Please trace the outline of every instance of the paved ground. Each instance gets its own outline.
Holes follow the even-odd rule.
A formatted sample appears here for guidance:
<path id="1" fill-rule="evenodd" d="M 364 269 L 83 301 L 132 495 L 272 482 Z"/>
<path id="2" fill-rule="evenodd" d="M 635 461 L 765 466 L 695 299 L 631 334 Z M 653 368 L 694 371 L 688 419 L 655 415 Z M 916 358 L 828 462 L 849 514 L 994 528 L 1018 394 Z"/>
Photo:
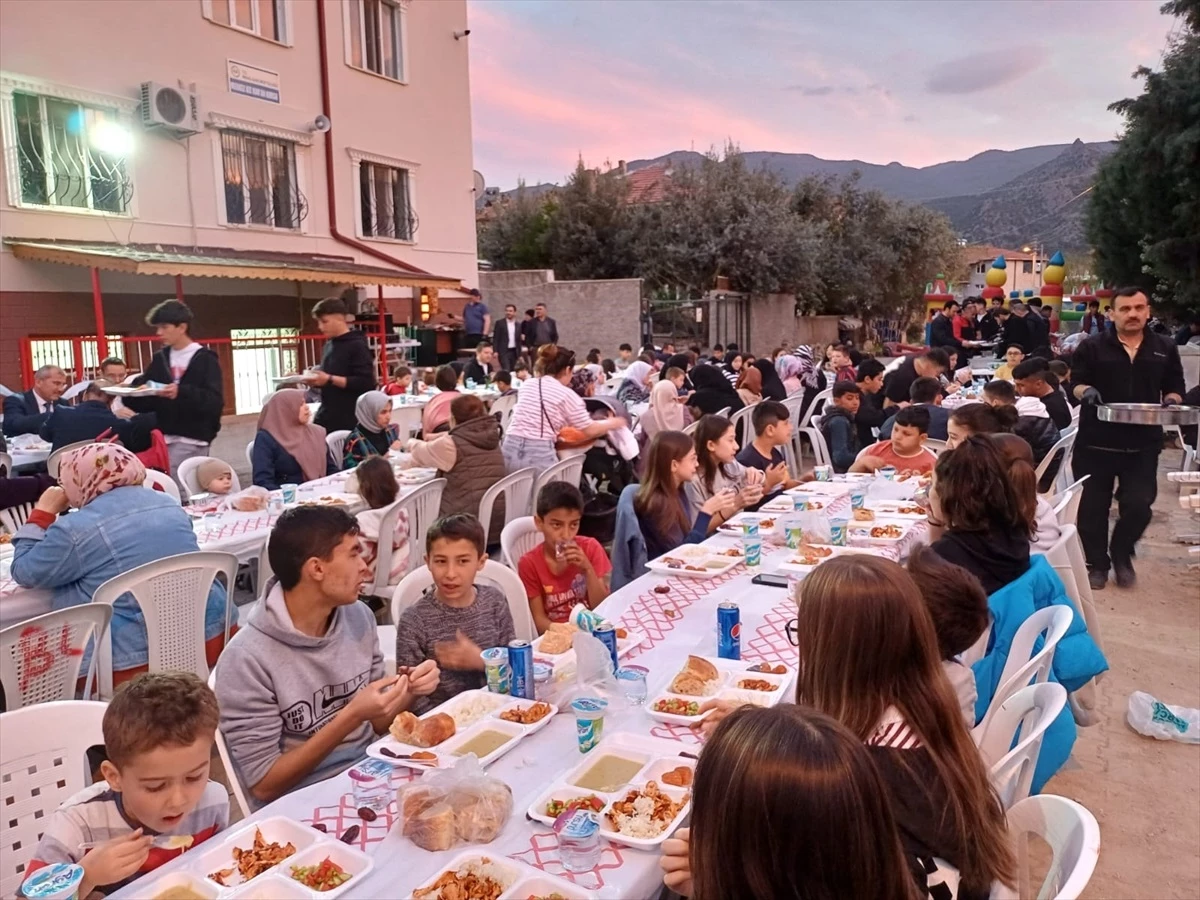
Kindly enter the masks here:
<path id="1" fill-rule="evenodd" d="M 1186 548 L 1170 540 L 1174 533 L 1200 530 L 1177 505 L 1178 487 L 1162 478 L 1153 521 L 1138 550 L 1139 587 L 1124 592 L 1112 586 L 1095 595 L 1111 670 L 1099 685 L 1100 724 L 1080 731 L 1071 762 L 1047 787 L 1047 791 L 1072 798 L 1090 809 L 1100 822 L 1102 846 L 1099 864 L 1084 897 L 1108 900 L 1200 898 L 1200 747 L 1144 738 L 1125 725 L 1125 711 L 1129 693 L 1142 689 L 1171 704 L 1200 708 L 1200 572 L 1187 570 Z M 244 484 L 250 484 L 245 445 L 254 436 L 256 416 L 227 419 L 213 451 L 232 464 Z M 1164 452 L 1160 475 L 1179 466 L 1179 452 Z"/>

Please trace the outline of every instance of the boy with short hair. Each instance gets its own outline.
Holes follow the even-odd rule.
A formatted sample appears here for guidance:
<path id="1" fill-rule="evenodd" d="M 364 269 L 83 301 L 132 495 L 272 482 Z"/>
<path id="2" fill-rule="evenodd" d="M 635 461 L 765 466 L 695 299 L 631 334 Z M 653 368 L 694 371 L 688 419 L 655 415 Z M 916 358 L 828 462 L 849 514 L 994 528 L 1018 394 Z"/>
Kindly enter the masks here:
<path id="1" fill-rule="evenodd" d="M 787 469 L 786 458 L 781 448 L 792 440 L 792 428 L 787 407 L 779 401 L 765 400 L 755 405 L 751 418 L 755 433 L 755 439 L 745 445 L 735 459 L 744 466 L 762 471 L 765 476 L 763 490 L 764 496 L 768 496 L 780 490 L 789 489 L 798 485 L 800 481 L 793 479 Z"/>
<path id="2" fill-rule="evenodd" d="M 927 409 L 918 406 L 902 408 L 895 416 L 890 440 L 882 440 L 862 451 L 850 469 L 851 473 L 874 472 L 883 466 L 894 466 L 898 474 L 929 474 L 933 469 L 936 459 L 935 455 L 923 446 L 928 431 L 930 416 Z"/>
<path id="3" fill-rule="evenodd" d="M 872 430 L 880 427 L 887 417 L 883 409 L 883 386 L 885 367 L 879 360 L 872 358 L 865 358 L 857 365 L 855 382 L 861 391 L 859 408 L 855 415 L 859 446 L 865 446 L 874 442 L 875 438 Z"/>
<path id="4" fill-rule="evenodd" d="M 855 419 L 862 401 L 862 392 L 854 381 L 839 381 L 833 386 L 830 405 L 826 406 L 821 417 L 819 428 L 826 442 L 834 472 L 844 474 L 855 461 L 861 446 Z"/>
<path id="5" fill-rule="evenodd" d="M 1073 424 L 1071 410 L 1065 395 L 1050 383 L 1049 371 L 1045 360 L 1039 357 L 1030 357 L 1015 367 L 1012 372 L 1013 384 L 1017 394 L 1023 397 L 1033 397 L 1041 400 L 1050 418 L 1058 429 L 1066 429 Z"/>
<path id="6" fill-rule="evenodd" d="M 104 779 L 66 800 L 49 820 L 25 874 L 52 863 L 77 863 L 85 870 L 78 896 L 87 898 L 94 890 L 107 895 L 218 833 L 229 824 L 229 801 L 226 787 L 209 779 L 211 754 L 218 722 L 218 703 L 212 691 L 195 674 L 179 672 L 142 673 L 119 688 L 104 713 L 102 728 L 106 758 L 99 767 Z M 151 846 L 158 835 L 172 836 L 167 846 Z"/>
<path id="7" fill-rule="evenodd" d="M 354 517 L 338 507 L 300 507 L 284 511 L 270 535 L 267 554 L 274 574 L 263 601 L 255 605 L 246 625 L 228 644 L 216 668 L 216 692 L 221 702 L 221 729 L 234 762 L 253 799 L 266 803 L 295 788 L 327 778 L 359 760 L 377 735 L 386 733 L 395 716 L 438 687 L 438 665 L 425 657 L 410 661 L 394 676 L 386 676 L 373 613 L 358 600 L 359 586 L 371 577 L 359 541 L 359 527 Z"/>
<path id="8" fill-rule="evenodd" d="M 592 538 L 578 534 L 585 503 L 580 490 L 574 485 L 556 481 L 544 485 L 537 497 L 534 522 L 544 541 L 519 559 L 517 571 L 526 589 L 532 615 L 539 633 L 544 633 L 552 623 L 566 623 L 572 608 L 579 603 L 593 609 L 608 596 L 611 565 L 601 544 Z"/>
<path id="9" fill-rule="evenodd" d="M 530 372 L 527 364 L 523 361 L 518 361 L 512 371 L 517 382 L 524 382 L 530 378 Z"/>
<path id="10" fill-rule="evenodd" d="M 910 389 L 910 407 L 922 407 L 928 411 L 930 418 L 928 437 L 935 440 L 948 440 L 949 411 L 942 406 L 944 389 L 939 379 L 928 377 L 920 377 L 914 381 Z M 879 427 L 879 436 L 882 440 L 890 437 L 894 421 L 893 415 Z"/>
<path id="11" fill-rule="evenodd" d="M 493 386 L 500 392 L 500 396 L 505 396 L 516 392 L 513 387 L 513 378 L 512 374 L 503 370 L 496 372 L 493 378 Z"/>
<path id="12" fill-rule="evenodd" d="M 677 367 L 668 367 L 663 372 L 660 379 L 664 381 L 669 381 L 674 384 L 678 392 L 681 396 L 686 393 L 685 388 L 687 375 L 684 370 Z"/>
<path id="13" fill-rule="evenodd" d="M 476 517 L 466 514 L 455 514 L 436 520 L 426 534 L 426 563 L 435 582 L 418 601 L 403 612 L 397 626 L 397 668 L 416 665 L 427 658 L 435 658 L 442 672 L 437 688 L 414 704 L 412 711 L 419 715 L 464 691 L 484 687 L 486 683 L 481 650 L 506 645 L 516 637 L 513 620 L 504 592 L 489 585 L 475 585 L 475 579 L 487 561 L 484 530 Z"/>

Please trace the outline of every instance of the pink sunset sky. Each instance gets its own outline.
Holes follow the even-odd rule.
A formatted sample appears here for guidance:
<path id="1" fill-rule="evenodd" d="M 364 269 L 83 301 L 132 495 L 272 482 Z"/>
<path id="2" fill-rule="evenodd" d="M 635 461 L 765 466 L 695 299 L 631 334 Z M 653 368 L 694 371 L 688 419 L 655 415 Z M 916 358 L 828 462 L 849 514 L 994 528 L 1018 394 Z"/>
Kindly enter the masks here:
<path id="1" fill-rule="evenodd" d="M 475 163 L 489 184 L 511 189 L 520 177 L 530 184 L 562 180 L 581 156 L 590 166 L 653 157 L 678 149 L 708 150 L 732 141 L 745 150 L 809 153 L 824 158 L 921 166 L 971 156 L 987 149 L 1113 139 L 1121 122 L 1106 106 L 1141 89 L 1129 76 L 1139 63 L 1156 68 L 1175 20 L 1158 13 L 1159 0 L 838 0 L 468 0 Z"/>

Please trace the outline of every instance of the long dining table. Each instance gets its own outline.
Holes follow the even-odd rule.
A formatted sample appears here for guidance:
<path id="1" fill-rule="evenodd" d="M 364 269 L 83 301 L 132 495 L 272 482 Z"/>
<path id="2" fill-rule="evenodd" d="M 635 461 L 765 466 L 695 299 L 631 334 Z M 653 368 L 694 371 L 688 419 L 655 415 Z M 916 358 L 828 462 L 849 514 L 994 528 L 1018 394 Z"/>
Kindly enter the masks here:
<path id="1" fill-rule="evenodd" d="M 486 769 L 489 775 L 508 784 L 513 796 L 512 815 L 494 840 L 484 845 L 460 845 L 441 853 L 422 850 L 401 834 L 396 800 L 372 822 L 360 820 L 347 772 L 292 792 L 252 813 L 250 822 L 278 816 L 326 829 L 330 835 L 340 835 L 353 825 L 361 828 L 351 844 L 373 857 L 373 869 L 346 889 L 347 898 L 409 897 L 463 851 L 514 860 L 566 880 L 604 900 L 657 897 L 662 885 L 658 849 L 637 849 L 605 841 L 598 864 L 586 873 L 568 873 L 559 856 L 557 839 L 550 828 L 529 819 L 525 812 L 556 778 L 580 762 L 574 718 L 568 707 L 555 716 L 545 728 L 523 739 Z M 648 696 L 653 699 L 685 664 L 689 654 L 716 657 L 717 607 L 726 600 L 739 604 L 741 627 L 741 658 L 748 666 L 759 661 L 796 669 L 797 652 L 787 637 L 787 625 L 795 616 L 796 606 L 787 589 L 752 583 L 755 574 L 775 572 L 791 553 L 782 543 L 764 542 L 762 564 L 751 571 L 743 562 L 718 577 L 694 578 L 648 573 L 611 594 L 595 611 L 620 627 L 643 634 L 645 639 L 621 664 L 635 663 L 648 669 Z M 664 755 L 699 752 L 703 739 L 698 729 L 655 721 L 645 707 L 617 703 L 609 711 L 602 729 L 607 736 L 623 731 L 654 740 Z M 153 880 L 182 868 L 196 874 L 186 854 L 114 895 L 119 898 L 153 896 Z M 898 560 L 926 538 L 925 524 L 914 524 L 899 545 L 873 551 Z M 392 787 L 398 789 L 424 775 L 398 766 L 391 775 Z M 827 514 L 849 515 L 850 497 L 845 494 L 826 503 Z M 740 539 L 717 533 L 701 546 L 734 547 Z"/>

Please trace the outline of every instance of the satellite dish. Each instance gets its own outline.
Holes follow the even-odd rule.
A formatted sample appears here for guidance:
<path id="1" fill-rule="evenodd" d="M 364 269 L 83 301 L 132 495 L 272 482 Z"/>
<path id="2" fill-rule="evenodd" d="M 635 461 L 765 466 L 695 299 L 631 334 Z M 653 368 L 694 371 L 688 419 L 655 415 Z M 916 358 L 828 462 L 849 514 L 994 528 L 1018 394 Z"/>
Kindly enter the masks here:
<path id="1" fill-rule="evenodd" d="M 477 197 L 482 197 L 486 187 L 485 177 L 477 170 L 473 170 L 474 185 L 473 190 Z"/>

